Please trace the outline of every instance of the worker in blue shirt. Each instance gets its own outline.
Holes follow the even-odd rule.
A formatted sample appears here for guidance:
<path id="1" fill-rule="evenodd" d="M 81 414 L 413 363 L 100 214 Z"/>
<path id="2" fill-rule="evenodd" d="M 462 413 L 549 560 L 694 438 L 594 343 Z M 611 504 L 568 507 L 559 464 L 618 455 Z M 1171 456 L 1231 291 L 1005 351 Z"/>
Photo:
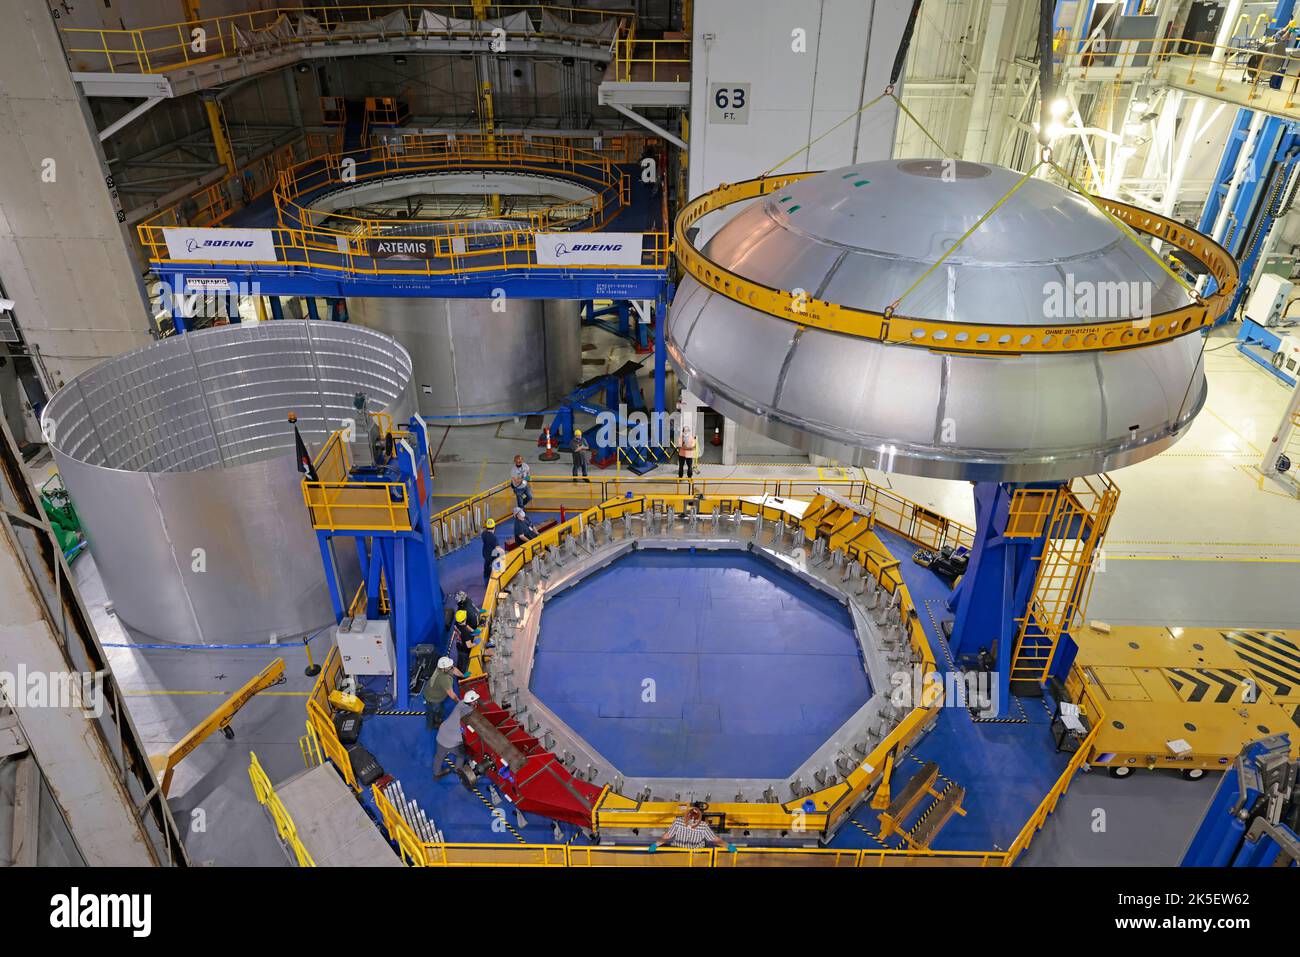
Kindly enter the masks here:
<path id="1" fill-rule="evenodd" d="M 517 547 L 538 537 L 540 533 L 536 527 L 527 516 L 524 509 L 520 507 L 514 511 L 514 535 Z"/>
<path id="2" fill-rule="evenodd" d="M 489 580 L 492 572 L 493 550 L 498 547 L 498 540 L 495 531 L 495 520 L 488 518 L 481 534 L 483 565 L 483 579 L 485 583 Z"/>

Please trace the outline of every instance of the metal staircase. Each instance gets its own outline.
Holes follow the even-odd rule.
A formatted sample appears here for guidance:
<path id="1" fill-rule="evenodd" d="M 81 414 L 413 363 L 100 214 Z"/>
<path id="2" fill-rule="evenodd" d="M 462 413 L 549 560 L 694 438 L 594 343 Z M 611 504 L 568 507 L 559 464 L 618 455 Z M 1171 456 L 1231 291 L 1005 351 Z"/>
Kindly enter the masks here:
<path id="1" fill-rule="evenodd" d="M 1053 489 L 1018 489 L 1013 497 L 1007 537 L 1044 538 L 1033 590 L 1025 616 L 1017 619 L 1018 631 L 1010 666 L 1011 691 L 1031 685 L 1036 689 L 1046 681 L 1062 634 L 1068 634 L 1083 618 L 1091 588 L 1092 572 L 1101 554 L 1101 546 L 1118 498 L 1118 488 L 1105 476 L 1077 479 L 1071 485 Z"/>

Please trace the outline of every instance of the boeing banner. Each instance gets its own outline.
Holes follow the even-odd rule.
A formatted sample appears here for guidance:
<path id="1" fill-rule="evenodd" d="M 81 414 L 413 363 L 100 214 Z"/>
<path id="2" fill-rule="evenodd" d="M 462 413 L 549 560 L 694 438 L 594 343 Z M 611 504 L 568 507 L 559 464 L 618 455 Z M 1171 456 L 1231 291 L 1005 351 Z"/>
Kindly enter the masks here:
<path id="1" fill-rule="evenodd" d="M 273 262 L 278 260 L 272 230 L 247 228 L 202 228 L 179 227 L 162 229 L 171 260 Z"/>
<path id="2" fill-rule="evenodd" d="M 554 266 L 605 265 L 620 266 L 642 265 L 643 233 L 604 232 L 560 232 L 556 233 L 534 233 L 537 265 Z"/>

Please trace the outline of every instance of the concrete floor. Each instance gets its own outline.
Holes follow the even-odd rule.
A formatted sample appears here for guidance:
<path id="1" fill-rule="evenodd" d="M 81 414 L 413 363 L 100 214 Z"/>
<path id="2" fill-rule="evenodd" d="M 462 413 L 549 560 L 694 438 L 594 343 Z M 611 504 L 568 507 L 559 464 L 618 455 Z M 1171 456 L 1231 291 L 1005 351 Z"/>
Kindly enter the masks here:
<path id="1" fill-rule="evenodd" d="M 1293 594 L 1300 563 L 1300 503 L 1252 472 L 1281 415 L 1288 390 L 1216 336 L 1206 357 L 1211 389 L 1207 406 L 1186 437 L 1166 454 L 1112 475 L 1123 491 L 1107 543 L 1105 568 L 1096 577 L 1089 617 L 1120 623 L 1284 627 L 1300 627 Z M 303 731 L 306 680 L 301 649 L 285 653 L 289 682 L 255 698 L 234 721 L 235 741 L 214 736 L 181 765 L 172 788 L 172 803 L 196 863 L 285 865 L 269 821 L 254 802 L 247 777 L 248 751 L 255 751 L 273 781 L 283 780 L 303 767 L 297 739 Z M 1024 860 L 1030 865 L 1175 863 L 1210 797 L 1216 778 L 1193 782 L 1156 772 L 1118 781 L 1096 771 L 1080 777 Z M 118 678 L 131 698 L 131 712 L 150 749 L 165 751 L 221 700 L 283 650 L 145 650 L 117 647 L 108 649 Z M 435 491 L 456 500 L 505 480 L 514 454 L 524 454 L 537 474 L 568 474 L 568 463 L 537 463 L 535 433 L 518 421 L 485 426 L 434 429 L 430 439 L 437 450 Z M 969 489 L 963 484 L 868 472 L 866 477 L 964 522 L 973 522 Z M 103 608 L 105 597 L 92 558 L 86 555 L 73 568 L 104 643 L 125 644 L 125 635 Z M 705 477 L 819 477 L 816 466 L 741 457 L 743 466 L 701 465 Z M 603 371 L 599 363 L 620 361 L 619 345 L 588 330 L 587 375 Z M 1105 812 L 1106 830 L 1093 830 L 1098 809 Z M 46 461 L 32 470 L 43 481 L 50 466 Z"/>

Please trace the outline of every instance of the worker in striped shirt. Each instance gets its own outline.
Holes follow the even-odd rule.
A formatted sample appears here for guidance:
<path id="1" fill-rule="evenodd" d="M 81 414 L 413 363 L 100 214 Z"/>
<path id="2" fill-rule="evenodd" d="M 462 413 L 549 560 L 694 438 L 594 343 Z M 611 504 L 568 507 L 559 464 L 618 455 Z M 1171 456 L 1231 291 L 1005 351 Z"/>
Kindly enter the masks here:
<path id="1" fill-rule="evenodd" d="M 649 852 L 656 852 L 660 845 L 684 848 L 694 850 L 702 848 L 707 843 L 735 852 L 735 845 L 727 842 L 718 837 L 703 819 L 703 813 L 699 804 L 692 804 L 686 811 L 684 817 L 678 817 L 657 841 L 649 846 Z"/>

